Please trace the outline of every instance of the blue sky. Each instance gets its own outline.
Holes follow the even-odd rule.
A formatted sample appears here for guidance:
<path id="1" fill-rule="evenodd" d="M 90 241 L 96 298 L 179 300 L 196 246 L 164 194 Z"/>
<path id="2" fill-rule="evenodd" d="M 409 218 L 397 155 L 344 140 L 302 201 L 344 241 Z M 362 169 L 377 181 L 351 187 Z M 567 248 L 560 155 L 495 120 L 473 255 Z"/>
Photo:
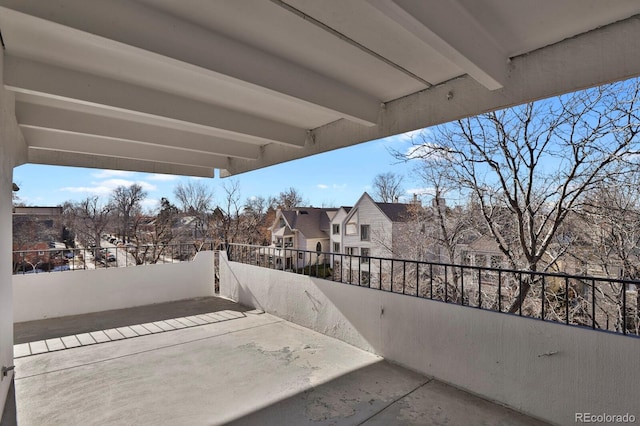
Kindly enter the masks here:
<path id="1" fill-rule="evenodd" d="M 217 202 L 225 196 L 221 186 L 225 181 L 234 179 L 239 181 L 242 201 L 254 196 L 273 196 L 291 187 L 295 187 L 312 206 L 330 206 L 353 205 L 364 191 L 371 191 L 371 185 L 375 176 L 380 173 L 393 172 L 403 176 L 408 201 L 412 193 L 421 191 L 421 183 L 411 180 L 413 164 L 398 164 L 389 152 L 389 147 L 401 150 L 409 149 L 411 142 L 411 134 L 405 134 L 366 143 L 246 173 L 229 178 L 198 179 L 212 189 Z M 110 192 L 117 186 L 138 183 L 147 191 L 148 197 L 143 207 L 155 210 L 161 197 L 167 197 L 174 202 L 173 189 L 177 184 L 199 178 L 142 173 L 26 164 L 14 169 L 14 182 L 21 188 L 17 195 L 25 205 L 37 205 L 44 206 L 59 205 L 69 200 L 76 201 L 91 195 L 99 195 L 108 198 Z"/>

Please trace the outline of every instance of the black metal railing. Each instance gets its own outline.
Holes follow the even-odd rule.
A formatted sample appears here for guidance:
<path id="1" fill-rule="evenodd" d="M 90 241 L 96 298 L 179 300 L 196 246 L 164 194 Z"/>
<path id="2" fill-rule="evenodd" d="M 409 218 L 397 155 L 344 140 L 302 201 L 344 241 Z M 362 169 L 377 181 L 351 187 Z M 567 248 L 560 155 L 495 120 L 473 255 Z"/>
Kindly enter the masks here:
<path id="1" fill-rule="evenodd" d="M 236 244 L 228 244 L 227 256 L 232 261 L 317 277 L 342 283 L 470 307 L 577 326 L 635 336 L 640 336 L 640 281 L 556 273 L 528 271 L 354 255 L 284 248 Z"/>
<path id="2" fill-rule="evenodd" d="M 25 274 L 94 269 L 117 267 L 128 267 L 140 265 L 175 263 L 191 261 L 197 252 L 214 250 L 214 243 L 208 242 L 206 243 L 186 243 L 159 245 L 124 245 L 96 248 L 56 248 L 40 250 L 19 250 L 13 252 L 13 274 Z"/>

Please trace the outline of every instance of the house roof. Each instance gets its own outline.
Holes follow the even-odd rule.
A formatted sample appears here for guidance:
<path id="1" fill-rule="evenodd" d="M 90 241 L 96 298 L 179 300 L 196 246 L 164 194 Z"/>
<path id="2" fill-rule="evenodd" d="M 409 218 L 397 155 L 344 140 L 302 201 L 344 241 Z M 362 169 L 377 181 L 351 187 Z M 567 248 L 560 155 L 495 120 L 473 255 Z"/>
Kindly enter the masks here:
<path id="1" fill-rule="evenodd" d="M 63 211 L 63 207 L 59 206 L 14 206 L 13 209 L 13 214 L 16 215 L 46 216 L 58 216 L 62 215 Z"/>
<path id="2" fill-rule="evenodd" d="M 112 1 L 62 0 L 34 1 L 0 0 L 0 30 L 2 34 L 3 86 L 11 92 L 29 163 L 118 169 L 212 177 L 216 168 L 227 176 L 514 105 L 640 74 L 640 57 L 636 40 L 640 40 L 640 1 L 563 0 L 559 2 L 531 0 L 465 0 L 453 1 L 383 0 L 369 1 L 247 0 L 185 1 L 163 0 Z"/>
<path id="3" fill-rule="evenodd" d="M 332 208 L 316 208 L 310 207 L 308 208 L 298 208 L 294 210 L 280 211 L 289 227 L 298 231 L 307 239 L 314 238 L 328 238 L 327 232 L 330 227 L 331 219 L 338 209 Z M 274 231 L 274 235 L 279 236 L 278 232 L 281 232 L 283 228 Z"/>
<path id="4" fill-rule="evenodd" d="M 293 235 L 293 233 L 291 229 L 287 226 L 283 226 L 285 227 L 281 227 L 274 231 L 273 232 L 272 234 L 277 237 L 281 237 Z"/>
<path id="5" fill-rule="evenodd" d="M 411 204 L 395 203 L 385 203 L 377 202 L 365 191 L 353 207 L 356 208 L 366 199 L 373 204 L 392 222 L 404 222 L 410 219 L 410 210 Z M 356 211 L 349 208 L 347 217 L 352 218 Z"/>
<path id="6" fill-rule="evenodd" d="M 407 222 L 410 218 L 410 204 L 396 203 L 375 203 L 386 216 L 393 222 Z"/>

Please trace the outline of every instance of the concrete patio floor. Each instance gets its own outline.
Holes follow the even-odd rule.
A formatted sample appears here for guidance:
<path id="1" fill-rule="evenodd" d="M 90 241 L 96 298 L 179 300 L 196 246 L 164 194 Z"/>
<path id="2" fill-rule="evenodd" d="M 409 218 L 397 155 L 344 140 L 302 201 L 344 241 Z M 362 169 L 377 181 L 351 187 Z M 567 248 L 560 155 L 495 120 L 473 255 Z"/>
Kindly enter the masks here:
<path id="1" fill-rule="evenodd" d="M 223 424 L 246 425 L 470 425 L 537 425 L 542 423 L 419 374 L 389 363 L 377 356 L 271 315 L 238 307 L 237 314 L 225 320 L 162 332 L 17 358 L 15 386 L 18 424 L 23 425 L 212 425 Z"/>

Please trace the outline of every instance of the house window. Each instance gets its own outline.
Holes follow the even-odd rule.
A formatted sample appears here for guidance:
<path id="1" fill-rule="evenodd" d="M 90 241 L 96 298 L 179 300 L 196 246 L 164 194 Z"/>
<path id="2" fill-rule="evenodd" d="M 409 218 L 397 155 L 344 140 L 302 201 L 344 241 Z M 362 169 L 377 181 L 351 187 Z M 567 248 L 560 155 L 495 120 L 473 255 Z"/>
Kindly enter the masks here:
<path id="1" fill-rule="evenodd" d="M 333 224 L 332 227 L 332 234 L 337 235 L 340 233 L 340 225 L 338 224 Z"/>
<path id="2" fill-rule="evenodd" d="M 285 243 L 285 247 L 293 247 L 293 238 L 291 237 L 287 238 L 285 238 L 284 243 Z"/>
<path id="3" fill-rule="evenodd" d="M 333 252 L 336 253 L 340 253 L 340 243 L 334 242 L 333 247 Z"/>
<path id="4" fill-rule="evenodd" d="M 369 248 L 361 248 L 361 259 L 360 257 L 361 263 L 367 263 L 369 262 L 370 250 Z"/>
<path id="5" fill-rule="evenodd" d="M 316 252 L 319 253 L 322 251 L 322 247 L 321 242 L 317 242 L 316 247 Z"/>
<path id="6" fill-rule="evenodd" d="M 486 255 L 482 254 L 476 254 L 475 259 L 475 266 L 484 267 L 486 267 L 487 260 Z"/>
<path id="7" fill-rule="evenodd" d="M 279 225 L 279 227 L 284 227 L 285 225 L 285 223 L 284 218 L 280 218 Z"/>
<path id="8" fill-rule="evenodd" d="M 493 268 L 500 268 L 502 265 L 502 260 L 503 262 L 502 256 L 493 255 L 490 259 L 491 263 L 490 266 Z"/>
<path id="9" fill-rule="evenodd" d="M 276 241 L 276 247 L 282 247 L 283 240 L 281 239 L 283 238 L 277 238 Z"/>
<path id="10" fill-rule="evenodd" d="M 351 223 L 347 223 L 345 231 L 345 235 L 355 235 L 357 231 L 357 224 L 353 222 L 349 222 Z"/>
<path id="11" fill-rule="evenodd" d="M 369 241 L 370 239 L 370 225 L 361 225 L 360 228 L 360 239 L 363 241 Z"/>
<path id="12" fill-rule="evenodd" d="M 462 253 L 462 264 L 465 265 L 471 265 L 471 254 L 468 252 L 466 251 Z"/>
<path id="13" fill-rule="evenodd" d="M 357 255 L 357 247 L 345 247 L 345 253 L 348 255 Z"/>

